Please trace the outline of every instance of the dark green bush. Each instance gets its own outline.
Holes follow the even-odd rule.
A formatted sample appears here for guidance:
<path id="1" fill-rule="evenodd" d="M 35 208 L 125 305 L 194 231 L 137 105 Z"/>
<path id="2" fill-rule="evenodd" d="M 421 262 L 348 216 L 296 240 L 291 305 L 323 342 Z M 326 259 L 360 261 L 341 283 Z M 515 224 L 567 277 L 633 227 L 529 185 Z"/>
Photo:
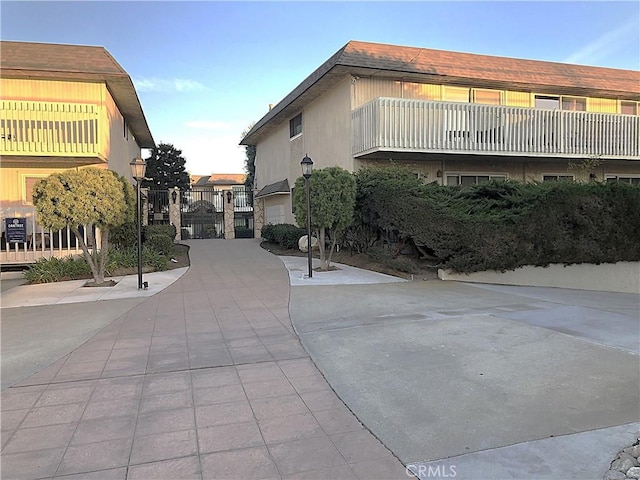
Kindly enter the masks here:
<path id="1" fill-rule="evenodd" d="M 287 224 L 276 225 L 276 238 L 278 242 L 282 247 L 292 249 L 297 249 L 299 246 L 298 242 L 301 237 L 306 234 L 306 230 L 293 225 Z"/>
<path id="2" fill-rule="evenodd" d="M 253 236 L 253 230 L 246 227 L 235 227 L 235 238 L 252 238 Z"/>
<path id="3" fill-rule="evenodd" d="M 49 259 L 40 259 L 23 273 L 29 283 L 46 283 L 91 277 L 91 270 L 84 257 L 77 257 L 69 256 L 61 259 L 53 257 Z M 118 268 L 132 268 L 137 267 L 137 247 L 133 245 L 123 249 L 110 249 L 105 271 L 105 275 L 112 275 Z M 142 260 L 143 266 L 148 267 L 155 271 L 162 271 L 167 269 L 168 258 L 147 247 L 142 248 Z"/>
<path id="4" fill-rule="evenodd" d="M 143 245 L 165 256 L 169 254 L 177 231 L 175 225 L 149 225 L 144 228 L 143 237 Z"/>
<path id="5" fill-rule="evenodd" d="M 137 244 L 137 225 L 135 221 L 133 222 L 128 222 L 119 226 L 110 229 L 110 234 L 109 238 L 111 246 L 114 248 L 125 248 L 129 246 Z"/>
<path id="6" fill-rule="evenodd" d="M 159 225 L 148 225 L 143 228 L 143 243 L 150 237 L 157 235 L 164 235 L 174 239 L 177 233 L 177 230 L 175 226 L 171 224 L 163 224 Z"/>
<path id="7" fill-rule="evenodd" d="M 362 252 L 386 243 L 401 245 L 411 241 L 435 256 L 442 265 L 460 273 L 487 270 L 509 270 L 525 265 L 545 266 L 551 263 L 595 263 L 640 260 L 640 187 L 624 184 L 594 182 L 587 184 L 568 182 L 545 183 L 491 182 L 466 189 L 429 184 L 421 184 L 411 172 L 397 168 L 366 168 L 357 173 L 357 209 L 353 225 L 347 237 L 351 248 Z"/>
<path id="8" fill-rule="evenodd" d="M 110 251 L 108 261 L 106 268 L 107 272 L 111 274 L 119 268 L 132 268 L 137 267 L 137 246 L 131 246 L 125 249 L 119 249 Z M 142 251 L 142 262 L 143 266 L 149 267 L 156 271 L 162 271 L 166 270 L 168 261 L 166 256 L 162 255 L 156 251 L 144 245 Z"/>
<path id="9" fill-rule="evenodd" d="M 31 283 L 47 283 L 72 279 L 91 275 L 91 271 L 89 266 L 83 257 L 70 257 L 60 258 L 53 257 L 49 259 L 41 258 L 36 263 L 31 265 L 24 273 L 25 278 Z"/>
<path id="10" fill-rule="evenodd" d="M 298 247 L 298 242 L 301 236 L 306 235 L 306 230 L 291 224 L 276 224 L 274 225 L 271 224 L 263 226 L 261 233 L 262 236 L 266 241 L 279 244 L 284 248 L 293 249 Z"/>
<path id="11" fill-rule="evenodd" d="M 271 224 L 267 224 L 262 226 L 261 232 L 261 236 L 265 241 L 273 243 L 276 243 L 275 230 L 275 225 Z"/>

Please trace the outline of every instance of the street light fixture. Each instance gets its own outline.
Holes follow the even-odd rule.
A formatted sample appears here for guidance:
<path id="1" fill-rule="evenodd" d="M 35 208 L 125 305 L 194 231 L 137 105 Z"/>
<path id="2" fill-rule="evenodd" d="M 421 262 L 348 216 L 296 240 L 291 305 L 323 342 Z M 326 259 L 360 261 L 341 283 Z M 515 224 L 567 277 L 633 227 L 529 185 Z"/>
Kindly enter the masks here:
<path id="1" fill-rule="evenodd" d="M 141 183 L 145 177 L 147 163 L 142 158 L 134 158 L 130 163 L 131 175 L 136 180 L 137 188 L 136 216 L 137 226 L 137 249 L 138 289 L 143 289 L 142 274 L 142 248 L 141 227 L 142 223 L 141 212 Z"/>
<path id="2" fill-rule="evenodd" d="M 313 162 L 311 158 L 306 155 L 301 161 L 302 173 L 305 180 L 307 212 L 306 216 L 307 224 L 307 247 L 308 269 L 308 277 L 312 279 L 312 256 L 311 233 L 311 223 L 310 200 L 310 177 L 312 176 L 313 168 Z"/>

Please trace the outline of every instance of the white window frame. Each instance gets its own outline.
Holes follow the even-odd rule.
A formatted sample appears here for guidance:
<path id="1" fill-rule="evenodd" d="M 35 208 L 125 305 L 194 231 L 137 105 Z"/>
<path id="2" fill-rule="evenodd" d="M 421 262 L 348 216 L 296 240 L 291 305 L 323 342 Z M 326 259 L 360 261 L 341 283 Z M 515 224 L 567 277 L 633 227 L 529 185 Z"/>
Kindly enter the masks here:
<path id="1" fill-rule="evenodd" d="M 303 125 L 303 116 L 301 111 L 300 113 L 292 117 L 289 121 L 289 130 L 290 140 L 294 140 L 302 135 L 304 130 Z M 293 135 L 291 135 L 292 131 L 292 128 L 294 120 L 298 118 L 299 116 L 300 118 L 300 132 L 297 133 Z"/>
<path id="2" fill-rule="evenodd" d="M 482 176 L 488 176 L 490 181 L 498 177 L 502 177 L 501 180 L 508 180 L 509 178 L 508 173 L 500 173 L 472 172 L 448 172 L 443 175 L 444 180 L 444 184 L 448 186 L 460 186 L 461 184 L 460 177 L 467 177 L 476 176 L 476 183 L 473 185 L 478 185 L 477 181 L 477 177 Z M 458 177 L 458 181 L 457 185 L 449 185 L 448 180 L 449 177 L 454 177 Z"/>
<path id="3" fill-rule="evenodd" d="M 568 180 L 575 181 L 575 176 L 574 174 L 562 173 L 542 173 L 541 176 L 541 181 L 545 181 L 545 177 L 556 177 L 555 182 L 559 181 L 559 177 L 568 177 L 566 178 L 562 178 L 562 180 Z M 550 181 L 551 180 L 546 180 L 546 181 Z"/>
<path id="4" fill-rule="evenodd" d="M 623 114 L 622 111 L 622 104 L 625 103 L 635 104 L 636 110 L 635 116 L 636 116 L 640 115 L 640 102 L 635 102 L 631 100 L 620 100 L 619 102 L 618 111 L 620 114 L 633 116 L 633 114 Z"/>
<path id="5" fill-rule="evenodd" d="M 33 204 L 32 200 L 27 198 L 27 178 L 42 179 L 46 178 L 51 174 L 31 173 L 24 173 L 20 175 L 21 181 L 21 196 L 22 204 L 32 206 Z"/>
<path id="6" fill-rule="evenodd" d="M 610 180 L 614 180 L 618 182 L 620 178 L 627 179 L 633 179 L 635 178 L 640 179 L 640 174 L 606 174 L 605 177 L 605 182 L 607 182 Z M 626 183 L 628 182 L 623 182 Z"/>

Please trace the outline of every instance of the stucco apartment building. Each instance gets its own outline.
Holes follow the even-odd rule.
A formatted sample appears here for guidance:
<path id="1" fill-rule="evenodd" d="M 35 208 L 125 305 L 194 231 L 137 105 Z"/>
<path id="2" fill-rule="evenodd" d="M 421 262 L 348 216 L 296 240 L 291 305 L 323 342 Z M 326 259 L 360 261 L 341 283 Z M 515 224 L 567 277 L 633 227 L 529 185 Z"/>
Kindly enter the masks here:
<path id="1" fill-rule="evenodd" d="M 131 78 L 104 47 L 1 41 L 0 46 L 0 198 L 2 217 L 33 217 L 32 190 L 36 182 L 52 173 L 72 168 L 91 166 L 110 169 L 131 179 L 129 163 L 134 157 L 140 157 L 142 148 L 153 148 L 155 144 Z"/>
<path id="2" fill-rule="evenodd" d="M 259 235 L 259 223 L 294 223 L 291 201 L 291 188 L 301 173 L 300 162 L 306 154 L 314 160 L 314 169 L 337 165 L 351 171 L 373 164 L 394 164 L 407 166 L 426 181 L 449 185 L 470 185 L 494 178 L 527 181 L 545 181 L 566 178 L 640 182 L 640 72 L 444 51 L 421 48 L 351 41 L 332 56 L 257 122 L 241 143 L 256 146 L 255 174 L 256 234 Z M 597 159 L 598 166 L 590 171 L 570 168 L 570 162 L 575 164 L 590 159 Z"/>

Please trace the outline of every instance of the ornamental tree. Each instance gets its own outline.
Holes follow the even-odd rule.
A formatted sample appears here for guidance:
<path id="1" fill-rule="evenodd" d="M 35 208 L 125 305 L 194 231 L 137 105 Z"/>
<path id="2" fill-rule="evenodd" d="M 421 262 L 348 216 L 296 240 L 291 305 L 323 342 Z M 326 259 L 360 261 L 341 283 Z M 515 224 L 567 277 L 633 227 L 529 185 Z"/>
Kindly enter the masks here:
<path id="1" fill-rule="evenodd" d="M 105 268 L 109 249 L 109 229 L 134 220 L 135 213 L 135 196 L 132 187 L 127 180 L 112 171 L 90 167 L 77 170 L 69 170 L 53 174 L 41 180 L 34 186 L 33 199 L 40 224 L 46 228 L 58 230 L 68 227 L 75 235 L 81 247 L 84 257 L 89 265 L 96 285 L 104 283 Z M 101 247 L 98 251 L 93 230 L 97 227 L 101 231 Z M 84 228 L 87 234 L 88 243 L 94 247 L 90 252 L 79 227 Z"/>
<path id="2" fill-rule="evenodd" d="M 155 148 L 151 149 L 150 155 L 146 160 L 147 165 L 146 172 L 146 176 L 149 180 L 143 181 L 142 186 L 148 188 L 159 190 L 165 190 L 176 187 L 183 191 L 190 190 L 190 182 L 189 175 L 185 169 L 186 160 L 182 155 L 182 151 L 171 144 L 165 143 L 161 143 Z"/>
<path id="3" fill-rule="evenodd" d="M 310 179 L 310 195 L 311 227 L 317 236 L 319 244 L 321 269 L 326 271 L 330 268 L 331 258 L 337 242 L 352 223 L 355 202 L 356 184 L 354 176 L 338 166 L 315 170 Z M 303 177 L 296 179 L 293 201 L 296 221 L 301 226 L 306 225 L 306 196 L 305 181 Z M 331 244 L 328 257 L 325 250 L 325 237 L 327 230 L 331 232 Z"/>

